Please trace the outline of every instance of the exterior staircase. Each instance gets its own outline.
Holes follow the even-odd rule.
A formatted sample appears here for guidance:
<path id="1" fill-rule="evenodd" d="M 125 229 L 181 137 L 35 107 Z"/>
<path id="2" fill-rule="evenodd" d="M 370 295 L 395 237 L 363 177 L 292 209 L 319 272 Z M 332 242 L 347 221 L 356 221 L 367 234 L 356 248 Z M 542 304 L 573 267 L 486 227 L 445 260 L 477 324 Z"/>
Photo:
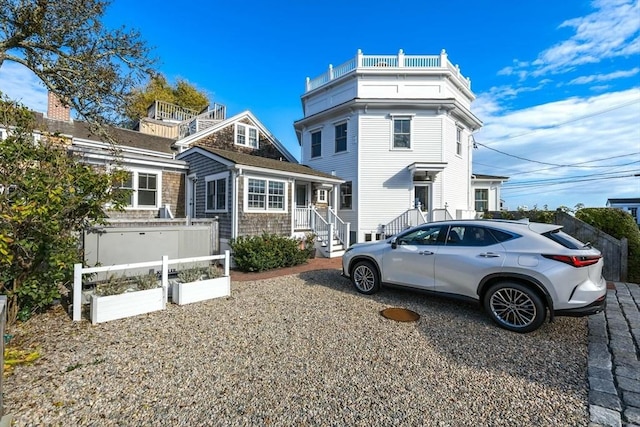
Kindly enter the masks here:
<path id="1" fill-rule="evenodd" d="M 299 207 L 295 209 L 295 231 L 308 231 L 314 233 L 316 237 L 316 241 L 315 246 L 317 251 L 322 257 L 331 258 L 342 256 L 349 245 L 350 229 L 350 223 L 346 223 L 339 218 L 335 211 L 330 208 L 322 209 L 318 209 L 314 206 L 301 208 Z"/>

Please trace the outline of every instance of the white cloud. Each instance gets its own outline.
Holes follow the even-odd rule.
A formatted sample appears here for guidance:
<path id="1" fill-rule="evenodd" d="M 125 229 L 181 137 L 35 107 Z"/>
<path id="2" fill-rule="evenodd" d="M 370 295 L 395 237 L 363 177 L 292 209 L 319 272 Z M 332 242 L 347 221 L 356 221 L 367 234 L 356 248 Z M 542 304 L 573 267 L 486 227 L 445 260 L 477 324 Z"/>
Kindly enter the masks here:
<path id="1" fill-rule="evenodd" d="M 559 28 L 568 28 L 574 30 L 574 34 L 568 39 L 560 42 L 540 53 L 536 59 L 530 63 L 523 61 L 515 60 L 513 65 L 499 70 L 498 75 L 518 75 L 522 78 L 528 76 L 538 77 L 543 75 L 564 73 L 575 70 L 577 66 L 599 63 L 605 59 L 628 56 L 640 53 L 640 3 L 636 0 L 603 0 L 592 3 L 596 10 L 587 16 L 567 20 L 560 24 Z"/>
<path id="2" fill-rule="evenodd" d="M 20 64 L 9 61 L 5 61 L 0 68 L 0 91 L 11 99 L 19 101 L 30 109 L 40 112 L 45 112 L 47 108 L 47 91 L 39 79 L 28 69 Z"/>
<path id="3" fill-rule="evenodd" d="M 601 82 L 608 81 L 616 79 L 621 78 L 631 77 L 636 75 L 640 72 L 640 68 L 637 67 L 630 70 L 626 70 L 616 71 L 611 73 L 605 74 L 599 74 L 587 76 L 582 76 L 572 80 L 567 83 L 569 84 L 586 84 L 594 82 Z"/>
<path id="4" fill-rule="evenodd" d="M 626 171 L 633 170 L 640 173 L 640 130 L 637 125 L 640 114 L 640 88 L 633 88 L 628 90 L 588 97 L 573 97 L 499 115 L 499 106 L 488 97 L 481 100 L 479 107 L 481 112 L 474 110 L 486 124 L 476 135 L 476 141 L 487 146 L 474 151 L 474 173 L 507 174 L 512 178 L 504 188 L 503 197 L 511 208 L 520 205 L 548 205 L 553 208 L 562 205 L 571 207 L 581 202 L 589 206 L 603 206 L 608 197 L 640 196 L 640 180 L 636 178 L 609 179 L 616 174 L 634 174 Z M 547 184 L 539 187 L 508 189 L 519 182 L 544 180 L 552 178 L 565 178 L 571 182 L 560 185 Z M 518 159 L 513 156 L 559 165 L 564 165 L 591 162 L 584 165 L 589 167 L 554 167 Z M 581 176 L 601 173 L 613 174 L 593 178 L 598 181 L 576 182 Z M 512 156 L 500 154 L 490 149 L 499 150 Z M 596 163 L 592 160 L 610 158 Z"/>

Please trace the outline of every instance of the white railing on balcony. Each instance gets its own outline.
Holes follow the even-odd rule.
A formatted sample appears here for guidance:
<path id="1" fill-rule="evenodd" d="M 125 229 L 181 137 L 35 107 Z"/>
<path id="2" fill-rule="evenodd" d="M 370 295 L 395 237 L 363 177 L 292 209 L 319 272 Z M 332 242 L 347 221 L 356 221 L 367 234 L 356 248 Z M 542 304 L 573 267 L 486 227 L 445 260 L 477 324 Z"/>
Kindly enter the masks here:
<path id="1" fill-rule="evenodd" d="M 382 231 L 385 236 L 389 236 L 394 235 L 408 228 L 426 223 L 427 220 L 420 208 L 413 208 L 404 212 L 387 224 L 382 227 Z"/>
<path id="2" fill-rule="evenodd" d="M 447 52 L 443 49 L 439 55 L 405 55 L 401 49 L 397 55 L 364 55 L 361 50 L 358 50 L 356 57 L 334 68 L 331 64 L 326 72 L 312 80 L 307 76 L 305 92 L 309 92 L 345 75 L 359 69 L 381 69 L 385 68 L 396 69 L 400 68 L 407 69 L 432 69 L 443 68 L 449 70 L 458 80 L 462 85 L 470 89 L 470 79 L 466 78 L 461 74 L 458 66 L 451 63 L 448 59 Z"/>
<path id="3" fill-rule="evenodd" d="M 148 117 L 158 120 L 168 120 L 180 122 L 191 119 L 199 114 L 199 111 L 183 107 L 163 101 L 156 100 L 152 106 L 147 110 Z"/>

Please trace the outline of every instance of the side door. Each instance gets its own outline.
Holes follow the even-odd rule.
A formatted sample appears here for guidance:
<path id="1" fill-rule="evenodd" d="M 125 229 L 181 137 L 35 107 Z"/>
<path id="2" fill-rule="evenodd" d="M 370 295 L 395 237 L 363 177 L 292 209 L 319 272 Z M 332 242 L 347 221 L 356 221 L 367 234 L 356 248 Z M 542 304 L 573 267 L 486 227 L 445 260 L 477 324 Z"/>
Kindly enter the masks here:
<path id="1" fill-rule="evenodd" d="M 435 260 L 434 290 L 437 291 L 477 298 L 477 285 L 482 278 L 489 274 L 502 271 L 506 256 L 505 250 L 488 228 L 475 225 L 462 225 L 449 226 L 446 232 L 446 238 L 443 245 L 439 247 Z"/>
<path id="2" fill-rule="evenodd" d="M 435 256 L 444 238 L 444 234 L 440 231 L 447 228 L 441 225 L 431 225 L 427 224 L 400 234 L 392 240 L 391 248 L 386 251 L 382 258 L 382 282 L 427 289 L 432 289 L 434 285 L 434 268 Z"/>

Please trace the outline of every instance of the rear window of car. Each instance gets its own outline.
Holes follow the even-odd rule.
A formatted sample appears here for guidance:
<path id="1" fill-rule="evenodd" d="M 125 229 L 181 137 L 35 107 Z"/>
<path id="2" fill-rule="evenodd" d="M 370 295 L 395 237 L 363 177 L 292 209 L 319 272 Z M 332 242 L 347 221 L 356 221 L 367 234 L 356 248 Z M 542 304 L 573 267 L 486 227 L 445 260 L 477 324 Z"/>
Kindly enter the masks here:
<path id="1" fill-rule="evenodd" d="M 565 247 L 569 249 L 584 249 L 589 248 L 589 245 L 585 244 L 562 231 L 558 229 L 541 234 L 544 236 Z"/>

